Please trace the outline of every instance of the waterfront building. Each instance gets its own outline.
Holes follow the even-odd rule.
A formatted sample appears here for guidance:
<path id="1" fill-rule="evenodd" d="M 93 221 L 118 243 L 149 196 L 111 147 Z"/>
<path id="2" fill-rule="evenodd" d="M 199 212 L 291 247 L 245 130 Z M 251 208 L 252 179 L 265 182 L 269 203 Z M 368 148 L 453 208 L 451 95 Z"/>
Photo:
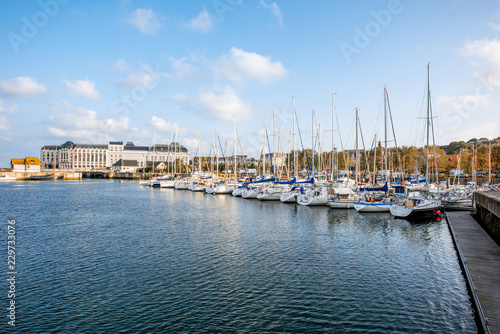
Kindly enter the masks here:
<path id="1" fill-rule="evenodd" d="M 24 159 L 11 159 L 11 170 L 14 172 L 40 172 L 41 170 L 42 163 L 40 161 L 37 157 L 27 157 Z"/>
<path id="2" fill-rule="evenodd" d="M 124 172 L 135 173 L 137 170 L 138 165 L 138 161 L 134 160 L 123 160 L 121 159 L 114 164 L 113 165 L 112 170 L 115 172 Z"/>
<path id="3" fill-rule="evenodd" d="M 54 163 L 56 164 L 56 168 L 59 168 L 59 161 L 56 161 L 56 156 L 61 147 L 60 145 L 44 145 L 46 146 L 42 147 L 41 153 L 41 157 L 42 169 L 53 169 L 54 167 Z"/>
<path id="4" fill-rule="evenodd" d="M 41 160 L 42 168 L 47 169 L 54 168 L 54 164 L 59 168 L 65 170 L 78 170 L 85 171 L 111 169 L 118 161 L 136 161 L 136 168 L 143 168 L 147 166 L 148 162 L 159 163 L 164 161 L 167 165 L 175 161 L 180 161 L 184 164 L 189 164 L 189 151 L 183 146 L 174 142 L 167 145 L 159 144 L 152 147 L 144 146 L 136 146 L 133 142 L 111 141 L 107 144 L 76 144 L 71 141 L 68 141 L 61 145 L 46 145 L 41 148 Z"/>
<path id="5" fill-rule="evenodd" d="M 57 152 L 57 164 L 61 170 L 99 170 L 105 169 L 106 165 L 106 157 L 107 145 L 85 144 L 76 144 L 71 141 L 68 141 L 61 145 Z M 42 154 L 42 160 L 43 158 L 43 152 Z"/>
<path id="6" fill-rule="evenodd" d="M 150 149 L 148 146 L 137 146 L 132 142 L 128 142 L 125 144 L 121 141 L 110 141 L 108 144 L 108 148 L 106 152 L 106 160 L 107 162 L 106 167 L 111 167 L 115 165 L 119 160 L 136 161 L 137 162 L 136 167 L 142 168 L 146 166 L 146 161 L 148 160 Z"/>

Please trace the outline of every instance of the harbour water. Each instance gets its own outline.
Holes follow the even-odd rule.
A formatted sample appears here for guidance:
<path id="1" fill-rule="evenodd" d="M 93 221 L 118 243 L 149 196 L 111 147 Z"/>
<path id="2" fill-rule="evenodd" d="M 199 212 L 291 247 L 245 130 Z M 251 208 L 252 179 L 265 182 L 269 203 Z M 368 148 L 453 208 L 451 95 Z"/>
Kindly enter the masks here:
<path id="1" fill-rule="evenodd" d="M 7 260 L 7 220 L 16 220 L 16 331 L 28 333 L 110 333 L 125 332 L 138 333 L 267 332 L 290 333 L 320 332 L 421 333 L 477 333 L 474 313 L 447 224 L 433 221 L 415 223 L 391 218 L 389 214 L 359 214 L 354 210 L 333 210 L 326 207 L 309 207 L 199 193 L 142 187 L 133 182 L 83 180 L 63 182 L 5 182 L 0 185 L 0 209 L 3 261 Z M 7 268 L 2 271 L 2 295 L 7 293 Z M 10 330 L 6 311 L 0 326 L 0 333 Z M 2 298 L 2 309 L 7 310 L 8 302 Z"/>

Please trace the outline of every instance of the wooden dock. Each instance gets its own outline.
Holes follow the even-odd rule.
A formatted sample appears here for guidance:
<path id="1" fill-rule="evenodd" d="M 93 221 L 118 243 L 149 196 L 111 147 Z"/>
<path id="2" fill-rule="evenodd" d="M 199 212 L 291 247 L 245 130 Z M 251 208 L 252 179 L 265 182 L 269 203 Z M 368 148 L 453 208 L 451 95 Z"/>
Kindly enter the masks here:
<path id="1" fill-rule="evenodd" d="M 476 221 L 471 217 L 470 212 L 460 211 L 462 212 L 447 212 L 447 220 L 450 227 L 457 250 L 465 272 L 466 277 L 478 311 L 482 328 L 478 329 L 487 333 L 500 333 L 500 248 Z"/>

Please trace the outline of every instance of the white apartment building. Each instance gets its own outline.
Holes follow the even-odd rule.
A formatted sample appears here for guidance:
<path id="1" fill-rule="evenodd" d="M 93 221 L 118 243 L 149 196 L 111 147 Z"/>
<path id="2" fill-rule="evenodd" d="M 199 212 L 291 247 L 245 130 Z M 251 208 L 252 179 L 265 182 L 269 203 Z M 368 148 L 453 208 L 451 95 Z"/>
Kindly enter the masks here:
<path id="1" fill-rule="evenodd" d="M 144 146 L 135 146 L 133 142 L 111 141 L 106 145 L 84 144 L 76 144 L 71 141 L 68 141 L 60 146 L 54 145 L 45 145 L 41 150 L 41 159 L 43 169 L 52 169 L 55 162 L 58 169 L 87 171 L 96 170 L 101 170 L 110 168 L 120 160 L 132 161 L 137 161 L 137 168 L 142 168 L 148 165 L 148 162 L 164 162 L 168 164 L 173 162 L 178 159 L 185 164 L 189 164 L 189 151 L 183 146 L 177 143 L 173 143 L 166 145 L 156 145 L 152 147 Z"/>
<path id="2" fill-rule="evenodd" d="M 68 141 L 61 145 L 57 153 L 57 164 L 59 169 L 68 170 L 83 170 L 87 171 L 92 170 L 103 170 L 106 166 L 106 155 L 107 145 L 85 144 L 76 144 L 71 141 Z M 43 147 L 42 149 L 42 160 L 43 158 Z"/>

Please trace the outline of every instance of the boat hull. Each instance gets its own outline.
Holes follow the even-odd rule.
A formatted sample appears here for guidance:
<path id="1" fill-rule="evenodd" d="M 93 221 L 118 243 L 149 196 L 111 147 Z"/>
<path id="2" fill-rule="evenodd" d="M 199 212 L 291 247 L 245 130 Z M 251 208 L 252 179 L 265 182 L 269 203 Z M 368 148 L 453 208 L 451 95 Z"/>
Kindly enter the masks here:
<path id="1" fill-rule="evenodd" d="M 354 202 L 354 208 L 359 212 L 389 212 L 390 210 L 390 203 L 362 202 Z"/>

